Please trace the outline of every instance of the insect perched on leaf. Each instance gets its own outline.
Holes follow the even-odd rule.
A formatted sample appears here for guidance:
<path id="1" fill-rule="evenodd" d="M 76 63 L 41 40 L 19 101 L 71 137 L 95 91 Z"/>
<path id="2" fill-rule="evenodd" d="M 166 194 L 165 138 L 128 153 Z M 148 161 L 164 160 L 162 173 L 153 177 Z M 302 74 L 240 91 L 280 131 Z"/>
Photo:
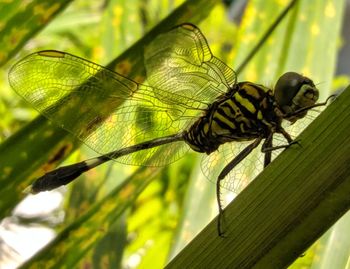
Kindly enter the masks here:
<path id="1" fill-rule="evenodd" d="M 222 236 L 221 218 L 223 211 L 220 196 L 220 183 L 247 155 L 263 141 L 262 150 L 265 154 L 264 167 L 270 163 L 272 150 L 288 147 L 295 142 L 282 126 L 282 122 L 286 120 L 293 123 L 306 115 L 308 110 L 327 103 L 316 103 L 319 93 L 313 82 L 308 78 L 293 72 L 286 73 L 279 78 L 274 90 L 251 82 L 237 82 L 235 72 L 212 54 L 205 38 L 197 27 L 187 23 L 176 27 L 165 33 L 160 35 L 145 48 L 144 61 L 147 77 L 147 85 L 140 84 L 106 68 L 67 53 L 56 51 L 42 51 L 28 55 L 12 67 L 9 74 L 9 81 L 14 90 L 37 109 L 42 114 L 83 141 L 101 156 L 78 163 L 62 167 L 47 173 L 35 181 L 30 188 L 33 193 L 50 190 L 69 183 L 83 173 L 103 163 L 112 160 L 128 164 L 152 166 L 160 166 L 168 164 L 180 158 L 190 149 L 210 155 L 226 143 L 252 141 L 246 148 L 226 164 L 218 176 L 216 184 L 219 212 L 218 231 Z M 273 134 L 281 134 L 287 142 L 283 145 L 273 146 Z"/>

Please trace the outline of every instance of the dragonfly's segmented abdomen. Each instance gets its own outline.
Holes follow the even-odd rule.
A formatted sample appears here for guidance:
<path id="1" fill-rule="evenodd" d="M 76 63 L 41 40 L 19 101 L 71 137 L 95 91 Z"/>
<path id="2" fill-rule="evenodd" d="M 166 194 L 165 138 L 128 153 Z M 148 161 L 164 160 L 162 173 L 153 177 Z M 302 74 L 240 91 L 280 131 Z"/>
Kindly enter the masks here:
<path id="1" fill-rule="evenodd" d="M 221 144 L 232 141 L 245 141 L 254 139 L 261 136 L 266 137 L 270 129 L 271 125 L 275 123 L 274 106 L 272 91 L 266 87 L 248 82 L 243 82 L 236 85 L 236 91 L 232 94 L 228 94 L 219 98 L 210 108 L 206 114 L 200 118 L 190 127 L 185 136 L 186 141 L 194 151 L 205 152 L 209 154 L 217 149 Z"/>

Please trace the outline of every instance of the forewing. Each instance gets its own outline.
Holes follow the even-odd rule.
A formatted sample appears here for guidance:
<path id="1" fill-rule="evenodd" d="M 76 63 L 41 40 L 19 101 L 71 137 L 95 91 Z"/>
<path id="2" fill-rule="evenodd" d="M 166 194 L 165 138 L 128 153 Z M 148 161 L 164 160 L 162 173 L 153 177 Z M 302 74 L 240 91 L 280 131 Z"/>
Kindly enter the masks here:
<path id="1" fill-rule="evenodd" d="M 102 154 L 152 139 L 180 132 L 190 124 L 202 111 L 202 103 L 175 93 L 176 102 L 163 101 L 170 96 L 168 92 L 157 90 L 148 86 L 140 85 L 133 81 L 103 67 L 70 54 L 56 51 L 42 51 L 28 56 L 19 62 L 10 70 L 9 81 L 14 90 L 38 110 L 42 114 L 55 123 L 75 135 L 98 153 Z M 163 165 L 171 162 L 180 157 L 188 148 L 184 143 L 176 142 L 168 148 L 167 155 L 158 160 L 148 161 L 151 154 L 157 149 L 145 150 L 135 154 L 117 160 L 125 163 L 142 165 Z M 171 155 L 176 150 L 177 154 Z"/>
<path id="2" fill-rule="evenodd" d="M 220 95 L 227 93 L 233 87 L 236 82 L 236 76 L 234 71 L 224 63 L 217 58 L 213 56 L 205 38 L 198 28 L 191 24 L 184 24 L 174 28 L 170 31 L 160 35 L 145 49 L 145 63 L 147 74 L 147 80 L 150 85 L 158 89 L 172 93 L 177 93 L 190 99 L 200 100 L 205 103 L 210 104 Z M 175 97 L 170 96 L 168 100 L 171 102 Z"/>

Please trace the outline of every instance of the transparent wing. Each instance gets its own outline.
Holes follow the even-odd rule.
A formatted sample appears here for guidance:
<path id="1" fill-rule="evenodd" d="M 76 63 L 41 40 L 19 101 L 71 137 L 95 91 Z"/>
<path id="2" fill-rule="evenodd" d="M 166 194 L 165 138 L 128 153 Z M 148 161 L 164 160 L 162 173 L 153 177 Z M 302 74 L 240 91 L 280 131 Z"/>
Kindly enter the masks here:
<path id="1" fill-rule="evenodd" d="M 263 169 L 264 159 L 264 155 L 261 151 L 261 146 L 258 146 L 253 152 L 238 164 L 221 182 L 221 187 L 237 194 L 243 190 Z M 203 156 L 201 167 L 204 174 L 209 180 L 215 183 L 220 173 L 225 166 L 247 146 L 253 141 L 248 142 L 234 142 L 221 145 L 218 150 L 209 155 Z M 306 128 L 319 113 L 316 111 L 309 111 L 306 117 L 297 121 L 294 125 L 284 126 L 285 130 L 295 139 L 301 131 Z M 275 134 L 273 144 L 275 146 L 284 145 L 288 142 L 279 134 Z M 272 151 L 272 160 L 278 156 L 283 151 L 283 149 Z"/>
<path id="2" fill-rule="evenodd" d="M 174 28 L 170 31 L 160 35 L 145 49 L 145 63 L 147 74 L 147 82 L 152 86 L 170 92 L 177 93 L 190 99 L 201 100 L 202 102 L 211 103 L 220 95 L 226 93 L 236 82 L 236 73 L 224 63 L 217 58 L 213 56 L 205 38 L 198 28 L 191 24 L 184 24 Z M 173 95 L 168 98 L 169 102 L 176 101 Z"/>
<path id="3" fill-rule="evenodd" d="M 177 102 L 163 102 L 169 97 L 170 93 L 137 83 L 105 68 L 83 59 L 66 53 L 55 51 L 42 51 L 28 56 L 19 62 L 10 70 L 9 79 L 11 85 L 15 91 L 31 104 L 42 114 L 57 124 L 75 135 L 98 153 L 102 154 L 148 140 L 180 132 L 202 112 L 203 103 L 175 93 L 171 94 Z M 150 162 L 149 158 L 157 149 L 144 150 L 132 155 L 117 160 L 118 161 L 131 164 L 144 165 L 163 165 L 171 162 L 180 157 L 188 148 L 184 143 L 176 142 L 166 148 L 168 156 Z M 177 154 L 170 156 L 176 150 Z"/>
<path id="4" fill-rule="evenodd" d="M 14 66 L 10 71 L 9 77 L 10 83 L 14 90 L 35 107 L 38 111 L 63 128 L 71 132 L 98 153 L 103 154 L 152 139 L 174 134 L 185 130 L 218 96 L 227 92 L 236 82 L 236 77 L 234 71 L 212 55 L 204 37 L 194 25 L 184 24 L 173 29 L 155 39 L 145 50 L 145 64 L 150 86 L 141 85 L 101 66 L 70 54 L 56 51 L 43 51 L 29 55 Z M 189 147 L 183 142 L 175 142 L 170 145 L 160 146 L 159 151 L 166 147 L 167 155 L 160 158 L 150 160 L 150 156 L 159 149 L 146 149 L 118 159 L 117 161 L 130 164 L 143 165 L 164 165 L 178 159 Z"/>
<path id="5" fill-rule="evenodd" d="M 260 147 L 257 147 L 254 151 L 237 165 L 221 182 L 221 187 L 225 189 L 229 190 L 237 194 L 247 186 L 253 178 L 254 178 L 262 171 L 263 167 L 263 154 L 260 153 Z M 227 143 L 220 146 L 218 150 L 209 155 L 205 155 L 202 160 L 201 165 L 202 170 L 205 176 L 211 181 L 215 183 L 220 173 L 226 165 L 246 147 L 253 141 L 248 142 L 237 142 Z"/>

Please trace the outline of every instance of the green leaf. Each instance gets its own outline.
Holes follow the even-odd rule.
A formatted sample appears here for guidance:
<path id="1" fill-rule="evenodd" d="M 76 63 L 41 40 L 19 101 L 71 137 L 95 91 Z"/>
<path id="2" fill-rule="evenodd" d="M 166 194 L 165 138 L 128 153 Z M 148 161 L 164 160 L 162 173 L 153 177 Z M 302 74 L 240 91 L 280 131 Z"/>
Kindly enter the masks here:
<path id="1" fill-rule="evenodd" d="M 39 31 L 43 28 L 72 1 L 70 0 L 60 0 L 53 3 L 49 1 L 37 0 L 35 1 L 11 1 L 5 4 L 1 4 L 0 9 L 0 13 L 2 20 L 2 25 L 0 33 L 1 38 L 0 45 L 0 67 L 4 64 L 20 50 L 26 42 L 30 39 Z"/>

